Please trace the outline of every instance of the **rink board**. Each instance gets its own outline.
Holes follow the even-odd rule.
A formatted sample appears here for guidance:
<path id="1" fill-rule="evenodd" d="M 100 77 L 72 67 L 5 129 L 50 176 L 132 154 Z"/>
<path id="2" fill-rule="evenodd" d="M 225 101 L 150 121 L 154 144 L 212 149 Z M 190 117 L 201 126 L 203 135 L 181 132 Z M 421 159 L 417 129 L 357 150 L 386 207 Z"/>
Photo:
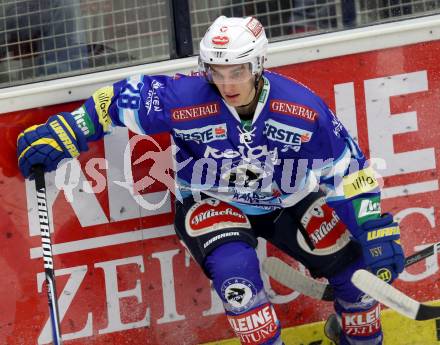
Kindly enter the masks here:
<path id="1" fill-rule="evenodd" d="M 53 239 L 63 336 L 68 344 L 76 345 L 91 344 L 195 345 L 234 337 L 223 314 L 222 305 L 200 270 L 185 252 L 173 232 L 173 206 L 165 185 L 157 181 L 138 193 L 152 202 L 165 201 L 160 209 L 151 212 L 139 206 L 126 187 L 114 181 L 127 182 L 127 172 L 138 182 L 147 174 L 155 157 L 124 167 L 124 154 L 128 140 L 134 138 L 133 134 L 120 128 L 100 142 L 91 144 L 90 151 L 81 156 L 78 163 L 71 163 L 71 186 L 64 189 L 73 202 L 68 202 L 64 193 L 57 188 L 64 183 L 55 172 L 47 175 L 49 202 L 53 216 Z M 378 172 L 384 177 L 383 208 L 392 212 L 401 220 L 402 240 L 407 256 L 439 240 L 440 193 L 438 184 L 440 151 L 440 66 L 439 62 L 440 40 L 425 42 L 311 61 L 271 69 L 302 81 L 323 97 L 358 141 L 369 157 L 382 158 L 388 166 L 378 166 Z M 42 287 L 44 279 L 33 184 L 20 176 L 16 167 L 15 142 L 18 133 L 32 124 L 44 122 L 49 115 L 61 111 L 72 111 L 82 102 L 70 102 L 1 114 L 0 123 L 3 142 L 0 146 L 0 216 L 1 222 L 0 261 L 2 283 L 0 287 L 0 344 L 16 345 L 51 343 L 46 292 Z M 333 311 L 330 303 L 318 302 L 288 290 L 264 278 L 289 343 L 296 333 L 310 343 L 321 335 L 321 323 Z M 421 301 L 440 300 L 440 290 L 438 257 L 434 256 L 406 270 L 395 285 L 404 292 Z M 416 335 L 423 338 L 423 344 L 436 344 L 438 337 L 434 322 L 418 323 L 386 315 L 384 324 L 385 334 L 390 334 L 387 345 L 405 344 L 395 337 L 406 332 L 405 341 Z M 131 162 L 135 162 L 145 152 L 153 152 L 166 167 L 171 162 L 159 154 L 169 147 L 169 136 L 159 135 L 152 140 L 142 140 L 132 147 Z M 301 267 L 262 241 L 257 249 L 260 258 L 270 255 L 280 256 L 297 268 Z M 33 100 L 16 98 L 10 105 L 37 104 L 44 95 L 34 94 Z M 54 103 L 60 98 L 45 94 Z"/>

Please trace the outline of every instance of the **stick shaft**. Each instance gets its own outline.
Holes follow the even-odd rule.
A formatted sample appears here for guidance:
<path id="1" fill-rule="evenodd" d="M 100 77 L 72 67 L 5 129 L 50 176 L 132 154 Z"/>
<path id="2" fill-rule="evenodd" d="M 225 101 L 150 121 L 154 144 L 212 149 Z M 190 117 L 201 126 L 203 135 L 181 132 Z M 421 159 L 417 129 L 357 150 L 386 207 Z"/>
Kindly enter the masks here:
<path id="1" fill-rule="evenodd" d="M 315 280 L 294 269 L 280 260 L 273 258 L 266 258 L 267 262 L 263 266 L 264 271 L 270 276 L 289 287 L 303 294 L 313 298 L 328 301 L 334 301 L 334 294 L 332 286 Z M 408 267 L 424 259 L 433 255 L 440 250 L 440 241 L 420 251 L 409 256 L 405 260 L 405 267 Z"/>
<path id="2" fill-rule="evenodd" d="M 405 258 L 405 267 L 408 267 L 428 257 L 433 255 L 437 252 L 439 251 L 440 246 L 440 242 L 438 242 L 420 251 Z"/>
<path id="3" fill-rule="evenodd" d="M 52 329 L 53 345 L 62 345 L 58 303 L 56 289 L 55 274 L 49 223 L 49 214 L 47 204 L 45 181 L 44 170 L 40 165 L 33 168 L 34 174 L 37 199 L 40 231 L 42 243 L 45 276 L 47 287 L 48 304 Z"/>

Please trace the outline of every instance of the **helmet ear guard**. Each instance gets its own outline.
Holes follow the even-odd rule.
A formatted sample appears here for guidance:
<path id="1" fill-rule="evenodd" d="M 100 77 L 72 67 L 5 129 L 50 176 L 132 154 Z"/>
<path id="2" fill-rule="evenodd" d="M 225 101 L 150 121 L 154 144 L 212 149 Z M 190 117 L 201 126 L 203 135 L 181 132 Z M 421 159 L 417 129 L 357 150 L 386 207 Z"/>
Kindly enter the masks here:
<path id="1" fill-rule="evenodd" d="M 214 21 L 205 34 L 200 43 L 199 64 L 199 73 L 209 78 L 209 65 L 235 65 L 247 63 L 251 63 L 251 72 L 258 81 L 263 72 L 267 49 L 268 40 L 267 40 L 264 29 L 260 22 L 255 17 L 235 18 L 228 18 L 224 16 L 220 16 Z"/>

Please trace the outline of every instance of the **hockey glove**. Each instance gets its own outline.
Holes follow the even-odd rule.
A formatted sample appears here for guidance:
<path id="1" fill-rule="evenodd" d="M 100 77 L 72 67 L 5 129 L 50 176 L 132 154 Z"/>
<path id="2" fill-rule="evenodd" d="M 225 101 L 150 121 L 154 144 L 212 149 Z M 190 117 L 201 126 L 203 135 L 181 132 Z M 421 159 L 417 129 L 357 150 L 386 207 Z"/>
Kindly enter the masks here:
<path id="1" fill-rule="evenodd" d="M 370 220 L 362 224 L 362 231 L 356 236 L 362 247 L 363 255 L 366 264 L 376 276 L 387 282 L 391 282 L 404 270 L 404 256 L 400 242 L 400 229 L 398 224 L 394 222 L 391 214 L 386 213 L 381 216 L 381 218 Z"/>
<path id="2" fill-rule="evenodd" d="M 31 176 L 32 172 L 32 166 L 37 165 L 43 165 L 45 171 L 51 171 L 56 169 L 59 162 L 65 158 L 72 158 L 78 156 L 81 151 L 86 151 L 88 148 L 85 136 L 70 113 L 60 113 L 49 118 L 45 124 L 35 125 L 28 128 L 18 135 L 17 142 L 17 150 L 18 164 L 21 172 L 25 178 Z"/>

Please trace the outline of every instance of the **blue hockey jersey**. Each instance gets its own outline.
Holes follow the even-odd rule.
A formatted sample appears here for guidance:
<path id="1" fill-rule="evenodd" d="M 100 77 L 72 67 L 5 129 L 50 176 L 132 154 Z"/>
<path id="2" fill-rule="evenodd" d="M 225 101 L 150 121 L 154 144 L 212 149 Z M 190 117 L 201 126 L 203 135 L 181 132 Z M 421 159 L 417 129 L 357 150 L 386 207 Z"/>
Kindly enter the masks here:
<path id="1" fill-rule="evenodd" d="M 328 203 L 335 208 L 342 220 L 353 230 L 359 223 L 355 200 L 379 196 L 379 185 L 363 155 L 342 124 L 322 100 L 306 87 L 293 80 L 266 70 L 263 75 L 264 84 L 252 122 L 246 123 L 242 121 L 234 108 L 225 103 L 215 88 L 199 76 L 152 76 L 138 75 L 97 90 L 74 115 L 89 140 L 97 140 L 110 131 L 112 126 L 125 126 L 135 133 L 148 135 L 168 131 L 172 136 L 175 154 L 177 196 L 185 197 L 194 192 L 201 192 L 237 206 L 248 214 L 258 214 L 293 205 L 320 186 L 326 190 Z"/>

